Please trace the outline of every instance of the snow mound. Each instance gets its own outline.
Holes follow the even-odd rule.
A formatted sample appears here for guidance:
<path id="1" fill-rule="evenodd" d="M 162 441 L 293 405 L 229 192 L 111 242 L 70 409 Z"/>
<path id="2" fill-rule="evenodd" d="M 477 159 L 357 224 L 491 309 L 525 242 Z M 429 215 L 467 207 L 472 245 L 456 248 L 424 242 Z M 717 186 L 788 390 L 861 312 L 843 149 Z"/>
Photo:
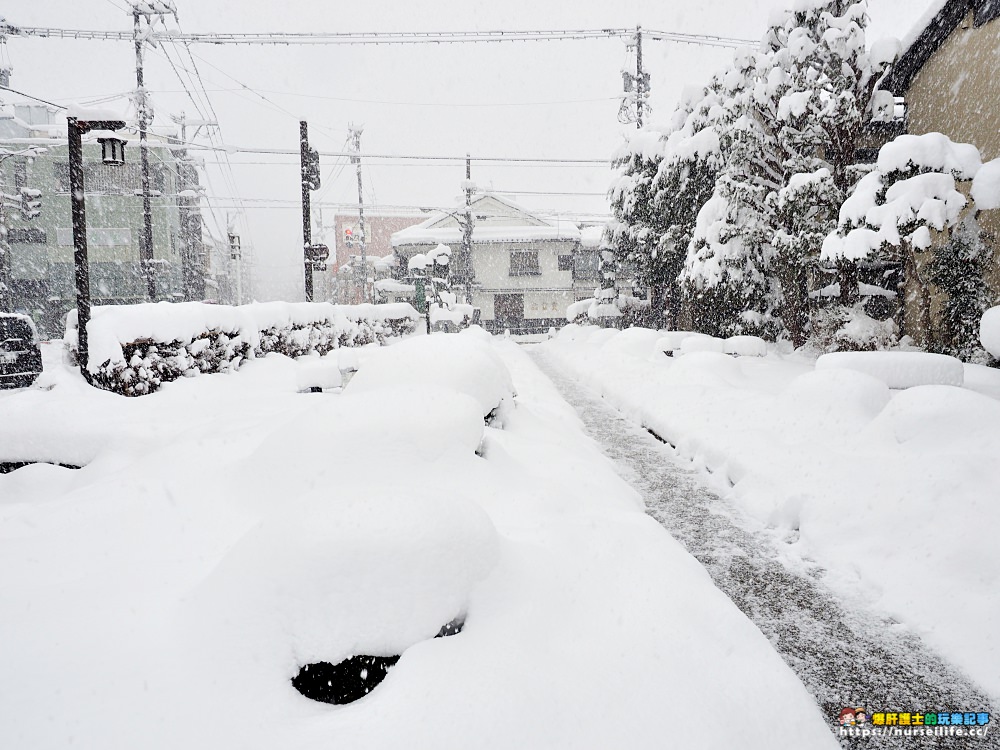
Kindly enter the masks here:
<path id="1" fill-rule="evenodd" d="M 680 345 L 679 353 L 685 355 L 698 352 L 712 352 L 725 353 L 726 341 L 723 339 L 704 335 L 702 336 L 690 336 L 685 338 Z"/>
<path id="2" fill-rule="evenodd" d="M 602 352 L 639 357 L 644 359 L 654 352 L 656 345 L 662 334 L 658 331 L 640 327 L 635 327 L 623 330 L 616 336 L 605 343 L 602 347 Z"/>
<path id="3" fill-rule="evenodd" d="M 980 326 L 980 341 L 987 352 L 996 359 L 1000 359 L 1000 306 L 989 309 L 985 312 L 982 318 Z"/>
<path id="4" fill-rule="evenodd" d="M 761 338 L 756 336 L 744 335 L 728 337 L 724 343 L 723 353 L 738 356 L 762 357 L 767 355 L 767 343 Z"/>
<path id="5" fill-rule="evenodd" d="M 991 210 L 1000 208 L 1000 159 L 995 159 L 984 164 L 974 178 L 971 194 L 977 208 L 981 210 Z"/>
<path id="6" fill-rule="evenodd" d="M 483 415 L 488 415 L 506 399 L 513 397 L 514 389 L 510 374 L 503 362 L 488 344 L 477 337 L 439 334 L 404 340 L 396 345 L 379 350 L 359 370 L 350 383 L 350 393 L 364 393 L 398 385 L 436 385 L 469 395 L 481 406 Z"/>
<path id="7" fill-rule="evenodd" d="M 964 367 L 961 361 L 947 355 L 919 352 L 876 351 L 872 352 L 835 352 L 822 355 L 816 362 L 816 370 L 847 369 L 867 374 L 880 380 L 890 388 L 903 389 L 926 385 L 941 385 L 962 386 L 964 381 Z"/>
<path id="8" fill-rule="evenodd" d="M 670 331 L 662 334 L 655 344 L 654 349 L 669 356 L 680 349 L 684 340 L 690 337 L 703 337 L 706 335 L 700 333 L 684 331 Z"/>

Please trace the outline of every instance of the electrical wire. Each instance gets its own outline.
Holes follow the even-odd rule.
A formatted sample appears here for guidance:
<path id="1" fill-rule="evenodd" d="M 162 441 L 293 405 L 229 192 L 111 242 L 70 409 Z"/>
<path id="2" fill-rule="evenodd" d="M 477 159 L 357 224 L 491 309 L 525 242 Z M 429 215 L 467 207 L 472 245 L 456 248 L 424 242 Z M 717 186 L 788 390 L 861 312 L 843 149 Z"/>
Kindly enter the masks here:
<path id="1" fill-rule="evenodd" d="M 167 32 L 153 32 L 149 38 L 157 42 L 172 41 L 188 44 L 345 45 L 369 45 L 521 42 L 627 38 L 636 34 L 632 28 L 608 28 L 595 30 L 506 30 L 427 32 L 331 32 L 245 33 L 215 32 L 190 34 Z M 53 37 L 111 41 L 133 41 L 129 32 L 33 27 L 18 27 L 5 22 L 0 24 L 0 32 L 13 36 Z M 742 47 L 757 44 L 754 40 L 722 36 L 659 31 L 644 29 L 643 33 L 648 39 L 717 47 Z"/>

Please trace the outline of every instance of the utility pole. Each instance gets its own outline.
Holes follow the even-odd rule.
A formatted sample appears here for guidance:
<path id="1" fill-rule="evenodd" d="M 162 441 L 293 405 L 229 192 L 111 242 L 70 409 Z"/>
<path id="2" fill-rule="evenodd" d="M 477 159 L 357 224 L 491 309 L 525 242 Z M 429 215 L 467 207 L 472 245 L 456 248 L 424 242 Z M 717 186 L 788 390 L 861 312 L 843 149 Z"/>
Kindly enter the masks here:
<path id="1" fill-rule="evenodd" d="M 362 279 L 361 285 L 363 302 L 373 301 L 368 296 L 367 240 L 364 216 L 362 171 L 361 166 L 361 149 L 360 144 L 363 127 L 355 128 L 351 125 L 350 130 L 350 136 L 354 153 L 352 160 L 356 166 L 360 241 L 361 253 Z"/>
<path id="2" fill-rule="evenodd" d="M 622 71 L 625 97 L 624 95 L 619 112 L 619 121 L 623 123 L 635 122 L 637 129 L 643 128 L 643 120 L 647 105 L 650 87 L 650 74 L 644 70 L 643 64 L 642 41 L 642 28 L 637 25 L 633 40 L 629 43 L 629 47 L 635 46 L 636 52 L 636 69 L 634 74 L 626 70 Z"/>
<path id="3" fill-rule="evenodd" d="M 646 92 L 648 87 L 648 77 L 643 70 L 642 51 L 642 37 L 641 26 L 636 26 L 636 98 L 637 102 L 636 107 L 636 121 L 637 129 L 641 129 L 643 125 L 643 112 L 645 105 Z"/>
<path id="4" fill-rule="evenodd" d="M 466 171 L 465 190 L 466 202 L 465 221 L 462 226 L 463 232 L 463 262 L 459 265 L 462 276 L 460 280 L 464 282 L 466 295 L 466 303 L 471 303 L 472 266 L 472 242 L 473 220 L 471 207 L 473 194 L 475 187 L 471 179 L 471 154 L 467 153 L 466 162 Z"/>
<path id="5" fill-rule="evenodd" d="M 183 148 L 177 152 L 178 206 L 180 228 L 183 288 L 185 300 L 192 301 L 205 299 L 205 253 L 202 229 L 202 216 L 198 198 L 195 192 L 199 186 L 198 172 L 187 148 L 188 120 L 183 112 L 178 116 L 170 117 L 180 126 L 180 144 Z M 195 137 L 199 127 L 217 125 L 213 122 L 196 121 L 189 123 L 196 127 Z"/>
<path id="6" fill-rule="evenodd" d="M 147 136 L 148 122 L 148 105 L 146 91 L 144 87 L 143 52 L 143 39 L 141 35 L 139 5 L 133 4 L 133 32 L 136 60 L 136 76 L 137 84 L 136 97 L 139 137 L 141 173 L 141 187 L 143 211 L 143 228 L 140 237 L 139 255 L 141 269 L 146 281 L 148 299 L 152 302 L 156 300 L 156 290 L 155 267 L 153 261 L 153 239 L 150 194 L 149 162 Z"/>
<path id="7" fill-rule="evenodd" d="M 312 302 L 314 298 L 313 269 L 324 270 L 326 267 L 324 263 L 329 256 L 328 246 L 312 243 L 311 220 L 311 206 L 310 191 L 319 189 L 321 184 L 319 152 L 309 146 L 307 122 L 303 120 L 300 124 L 300 175 L 302 208 L 304 282 L 306 301 Z"/>
<path id="8" fill-rule="evenodd" d="M 306 121 L 300 121 L 300 156 L 301 178 L 302 226 L 305 297 L 307 302 L 313 302 L 313 279 L 309 253 L 311 245 L 311 225 L 310 186 L 307 176 L 309 157 L 308 126 Z"/>

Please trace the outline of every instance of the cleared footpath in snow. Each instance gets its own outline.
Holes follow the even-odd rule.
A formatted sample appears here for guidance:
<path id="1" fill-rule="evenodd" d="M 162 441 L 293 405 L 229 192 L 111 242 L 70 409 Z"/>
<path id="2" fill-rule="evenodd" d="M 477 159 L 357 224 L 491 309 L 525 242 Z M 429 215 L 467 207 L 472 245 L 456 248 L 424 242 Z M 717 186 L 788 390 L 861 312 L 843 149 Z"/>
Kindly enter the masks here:
<path id="1" fill-rule="evenodd" d="M 860 598 L 851 600 L 824 583 L 826 572 L 814 562 L 778 549 L 786 540 L 781 531 L 769 530 L 710 487 L 713 480 L 679 457 L 676 450 L 649 430 L 623 416 L 596 393 L 581 385 L 566 361 L 546 345 L 524 347 L 583 421 L 589 433 L 644 499 L 648 514 L 660 522 L 706 569 L 716 584 L 762 631 L 814 697 L 833 730 L 841 708 L 862 706 L 872 711 L 988 710 L 995 721 L 989 698 L 964 675 L 923 644 L 910 629 L 872 613 Z M 986 739 L 892 737 L 841 739 L 844 746 L 912 747 L 916 746 L 1000 748 L 1000 735 L 993 726 Z"/>

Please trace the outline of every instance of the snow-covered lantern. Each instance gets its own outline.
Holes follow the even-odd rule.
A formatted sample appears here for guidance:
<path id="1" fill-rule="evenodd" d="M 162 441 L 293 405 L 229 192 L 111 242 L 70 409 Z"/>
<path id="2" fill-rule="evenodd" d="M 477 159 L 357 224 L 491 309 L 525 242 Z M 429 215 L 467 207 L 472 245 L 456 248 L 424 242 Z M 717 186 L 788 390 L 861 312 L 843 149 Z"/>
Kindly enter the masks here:
<path id="1" fill-rule="evenodd" d="M 112 134 L 97 138 L 102 148 L 102 163 L 110 165 L 121 165 L 125 164 L 125 149 L 126 141 Z"/>

